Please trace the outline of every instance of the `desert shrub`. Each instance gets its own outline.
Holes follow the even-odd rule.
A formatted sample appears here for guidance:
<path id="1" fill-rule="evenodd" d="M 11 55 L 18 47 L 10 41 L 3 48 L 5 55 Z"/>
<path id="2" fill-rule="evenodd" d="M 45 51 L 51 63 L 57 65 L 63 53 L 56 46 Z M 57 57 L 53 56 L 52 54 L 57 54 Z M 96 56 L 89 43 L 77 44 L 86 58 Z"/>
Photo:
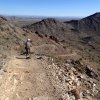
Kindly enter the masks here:
<path id="1" fill-rule="evenodd" d="M 97 70 L 100 71 L 100 68 L 98 66 Z"/>
<path id="2" fill-rule="evenodd" d="M 97 57 L 100 58 L 100 56 Z"/>
<path id="3" fill-rule="evenodd" d="M 0 30 L 3 31 L 4 31 L 4 28 L 0 26 Z"/>
<path id="4" fill-rule="evenodd" d="M 64 57 L 57 57 L 53 56 L 52 58 L 53 58 L 55 63 L 62 65 L 64 62 L 65 64 L 66 58 Z"/>
<path id="5" fill-rule="evenodd" d="M 25 46 L 24 45 L 20 45 L 18 49 L 18 52 L 21 54 L 25 54 Z"/>
<path id="6" fill-rule="evenodd" d="M 63 46 L 64 49 L 68 48 L 66 47 L 68 46 Z"/>
<path id="7" fill-rule="evenodd" d="M 8 58 L 7 57 L 7 55 L 3 54 L 2 57 L 4 59 Z"/>
<path id="8" fill-rule="evenodd" d="M 3 62 L 1 60 L 0 62 L 0 70 L 1 70 L 3 66 Z"/>

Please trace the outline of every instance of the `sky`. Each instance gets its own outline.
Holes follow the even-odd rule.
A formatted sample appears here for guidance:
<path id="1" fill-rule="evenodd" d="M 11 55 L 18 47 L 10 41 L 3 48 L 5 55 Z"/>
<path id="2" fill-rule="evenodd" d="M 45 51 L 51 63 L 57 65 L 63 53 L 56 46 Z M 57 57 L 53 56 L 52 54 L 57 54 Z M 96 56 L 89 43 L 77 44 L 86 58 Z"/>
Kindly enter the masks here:
<path id="1" fill-rule="evenodd" d="M 83 17 L 93 14 L 97 12 L 100 12 L 100 0 L 0 0 L 0 14 L 3 15 L 19 15 L 36 16 L 48 16 L 65 17 L 69 17 L 67 16 L 76 17 Z"/>

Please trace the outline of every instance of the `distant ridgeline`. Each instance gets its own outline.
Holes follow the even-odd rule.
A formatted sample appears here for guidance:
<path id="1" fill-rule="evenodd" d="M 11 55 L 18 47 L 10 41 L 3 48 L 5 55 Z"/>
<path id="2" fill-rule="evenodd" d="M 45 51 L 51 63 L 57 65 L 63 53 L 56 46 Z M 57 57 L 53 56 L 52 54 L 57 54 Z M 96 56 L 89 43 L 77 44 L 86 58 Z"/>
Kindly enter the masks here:
<path id="1" fill-rule="evenodd" d="M 80 32 L 93 33 L 100 35 L 100 13 L 96 13 L 92 15 L 87 17 L 80 20 L 72 20 L 65 23 L 67 23 L 72 24 L 70 25 L 74 26 L 74 28 L 78 29 Z"/>

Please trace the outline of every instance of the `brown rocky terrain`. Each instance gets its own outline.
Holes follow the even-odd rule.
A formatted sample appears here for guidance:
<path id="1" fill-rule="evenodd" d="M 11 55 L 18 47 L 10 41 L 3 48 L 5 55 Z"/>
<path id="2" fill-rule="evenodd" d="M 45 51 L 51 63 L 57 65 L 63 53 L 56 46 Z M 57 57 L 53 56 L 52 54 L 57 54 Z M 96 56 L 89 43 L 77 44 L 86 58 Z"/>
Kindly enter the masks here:
<path id="1" fill-rule="evenodd" d="M 0 75 L 0 100 L 99 100 L 100 98 L 99 93 L 100 95 L 100 55 L 100 44 L 99 40 L 100 38 L 98 34 L 87 35 L 85 32 L 81 31 L 76 28 L 71 24 L 62 22 L 55 19 L 45 19 L 39 22 L 37 22 L 31 25 L 27 25 L 26 27 L 21 28 L 16 26 L 11 23 L 6 19 L 4 17 L 0 17 L 0 68 L 1 66 Z M 31 38 L 32 42 L 31 55 L 31 59 L 25 59 L 25 56 L 20 54 L 24 52 L 23 42 L 28 38 Z"/>
<path id="2" fill-rule="evenodd" d="M 63 22 L 61 22 L 55 19 L 45 19 L 41 21 L 27 26 L 23 28 L 29 30 L 33 33 L 35 33 L 41 36 L 43 35 L 44 36 L 50 38 L 52 37 L 56 42 L 61 42 L 63 43 L 65 47 L 69 45 L 75 48 L 81 50 L 79 51 L 84 51 L 80 53 L 84 53 L 83 52 L 85 53 L 81 55 L 87 54 L 85 55 L 91 56 L 91 59 L 93 59 L 99 62 L 99 58 L 98 55 L 100 55 L 100 44 L 99 46 L 100 42 L 100 36 L 98 34 L 94 34 L 94 32 L 91 27 L 93 27 L 90 25 L 94 25 L 95 27 L 97 26 L 93 23 L 86 27 L 90 27 L 90 29 L 91 33 L 89 33 L 88 34 L 89 30 L 86 30 L 87 32 L 86 34 L 85 32 L 80 29 L 82 28 L 76 28 L 76 26 L 79 26 L 81 27 L 82 25 L 76 25 L 78 21 L 73 21 L 76 23 L 74 23 L 75 25 L 72 24 L 70 23 L 72 22 L 67 22 L 67 24 Z M 93 19 L 93 16 L 95 20 L 97 18 L 99 24 L 99 19 L 100 17 L 96 17 L 96 18 L 94 17 L 99 15 L 97 14 L 99 13 L 95 14 L 89 17 L 90 18 Z M 87 16 L 86 18 L 82 19 L 84 22 L 84 23 L 89 24 L 88 22 L 85 22 L 84 19 L 88 19 L 88 18 Z M 83 26 L 84 30 L 86 26 L 86 25 L 83 25 Z M 79 20 L 80 22 L 81 24 L 81 20 Z"/>

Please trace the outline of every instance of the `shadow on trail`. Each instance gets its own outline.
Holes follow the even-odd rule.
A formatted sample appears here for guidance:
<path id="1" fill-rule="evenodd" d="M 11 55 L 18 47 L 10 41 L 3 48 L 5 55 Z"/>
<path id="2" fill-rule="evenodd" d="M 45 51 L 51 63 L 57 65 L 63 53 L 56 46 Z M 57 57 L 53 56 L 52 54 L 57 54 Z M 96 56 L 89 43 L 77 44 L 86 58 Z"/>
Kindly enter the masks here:
<path id="1" fill-rule="evenodd" d="M 15 58 L 20 59 L 32 59 L 29 57 L 26 58 L 25 56 L 21 57 L 23 56 L 18 56 Z"/>
<path id="2" fill-rule="evenodd" d="M 18 59 L 26 59 L 26 57 L 15 57 Z"/>

